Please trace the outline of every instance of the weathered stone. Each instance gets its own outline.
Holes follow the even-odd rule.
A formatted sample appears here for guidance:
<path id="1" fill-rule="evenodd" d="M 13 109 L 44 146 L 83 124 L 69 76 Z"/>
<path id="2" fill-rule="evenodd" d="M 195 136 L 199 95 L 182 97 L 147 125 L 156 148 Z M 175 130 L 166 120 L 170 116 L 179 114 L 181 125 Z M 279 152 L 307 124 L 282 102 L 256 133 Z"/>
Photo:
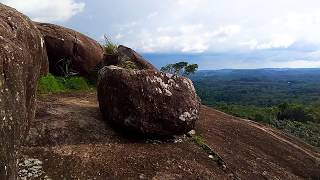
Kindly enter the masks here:
<path id="1" fill-rule="evenodd" d="M 118 63 L 122 63 L 120 62 L 123 61 L 127 60 L 131 61 L 136 64 L 137 68 L 141 70 L 145 69 L 156 70 L 156 68 L 150 63 L 140 55 L 136 52 L 130 48 L 126 47 L 127 46 L 120 45 L 118 48 L 118 53 L 119 59 Z M 114 65 L 116 64 L 111 64 Z"/>
<path id="2" fill-rule="evenodd" d="M 78 73 L 81 75 L 87 76 L 93 71 L 94 71 L 98 64 L 102 62 L 104 53 L 104 49 L 99 43 L 92 39 L 80 33 L 70 29 L 60 26 L 52 24 L 44 23 L 35 23 L 38 28 L 44 37 L 47 49 L 49 61 L 50 68 L 50 72 L 57 75 L 63 75 L 66 73 L 64 68 L 65 64 L 70 63 L 69 69 Z"/>
<path id="3" fill-rule="evenodd" d="M 0 179 L 16 179 L 17 169 L 17 157 L 19 153 L 19 149 L 24 140 L 29 128 L 30 122 L 34 117 L 35 111 L 35 97 L 36 89 L 41 67 L 47 59 L 44 41 L 41 34 L 29 18 L 18 12 L 14 9 L 6 6 L 0 3 Z"/>
<path id="4" fill-rule="evenodd" d="M 176 76 L 153 70 L 129 70 L 113 66 L 107 66 L 99 71 L 98 86 L 98 98 L 101 112 L 106 120 L 122 128 L 127 128 L 143 134 L 167 136 L 186 133 L 194 128 L 195 122 L 198 118 L 200 105 L 200 101 L 190 80 L 184 77 Z"/>

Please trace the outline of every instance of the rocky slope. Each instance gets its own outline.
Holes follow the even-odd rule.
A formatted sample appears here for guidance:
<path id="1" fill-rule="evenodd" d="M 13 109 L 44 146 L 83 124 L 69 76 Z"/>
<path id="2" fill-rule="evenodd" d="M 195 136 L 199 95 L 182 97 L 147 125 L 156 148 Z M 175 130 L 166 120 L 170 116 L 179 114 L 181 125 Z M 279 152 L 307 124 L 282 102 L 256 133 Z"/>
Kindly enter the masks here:
<path id="1" fill-rule="evenodd" d="M 246 120 L 233 117 L 202 105 L 200 119 L 196 125 L 196 131 L 203 139 L 226 163 L 227 168 L 223 168 L 213 160 L 209 158 L 207 153 L 188 138 L 179 138 L 169 141 L 155 140 L 123 135 L 116 131 L 102 120 L 96 98 L 96 93 L 92 92 L 85 93 L 66 94 L 41 97 L 38 102 L 38 111 L 36 115 L 36 120 L 32 123 L 32 127 L 28 141 L 24 148 L 24 161 L 29 163 L 29 167 L 22 166 L 21 174 L 41 177 L 45 179 L 98 179 L 117 178 L 150 179 L 255 179 L 316 179 L 320 177 L 320 154 L 319 150 L 303 143 L 299 140 L 277 130 Z"/>

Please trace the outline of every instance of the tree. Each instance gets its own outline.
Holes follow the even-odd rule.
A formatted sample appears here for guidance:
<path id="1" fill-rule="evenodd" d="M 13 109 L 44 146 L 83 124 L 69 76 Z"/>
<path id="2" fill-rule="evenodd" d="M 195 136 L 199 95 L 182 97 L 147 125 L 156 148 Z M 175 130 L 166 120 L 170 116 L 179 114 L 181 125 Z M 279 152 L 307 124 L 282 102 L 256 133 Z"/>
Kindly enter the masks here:
<path id="1" fill-rule="evenodd" d="M 185 74 L 187 75 L 194 74 L 198 69 L 198 65 L 196 64 L 192 64 L 185 67 Z"/>
<path id="2" fill-rule="evenodd" d="M 174 73 L 175 74 L 181 74 L 185 67 L 189 65 L 188 64 L 187 62 L 179 62 L 174 64 L 173 63 Z"/>
<path id="3" fill-rule="evenodd" d="M 312 116 L 304 106 L 299 104 L 293 104 L 283 103 L 278 106 L 279 111 L 277 114 L 277 119 L 280 120 L 287 120 L 298 121 L 302 122 L 313 121 L 313 117 Z"/>
<path id="4" fill-rule="evenodd" d="M 198 69 L 198 65 L 196 64 L 188 64 L 188 62 L 180 61 L 182 62 L 180 62 L 173 64 L 169 64 L 165 66 L 160 69 L 163 72 L 165 72 L 176 75 L 181 75 L 188 76 L 195 73 Z"/>

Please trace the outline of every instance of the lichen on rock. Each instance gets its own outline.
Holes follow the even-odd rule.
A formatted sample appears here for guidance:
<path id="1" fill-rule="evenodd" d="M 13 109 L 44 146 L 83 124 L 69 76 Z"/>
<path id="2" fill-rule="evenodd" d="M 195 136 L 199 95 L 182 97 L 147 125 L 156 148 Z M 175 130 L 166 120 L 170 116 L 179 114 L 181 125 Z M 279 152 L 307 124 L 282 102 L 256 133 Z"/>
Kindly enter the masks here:
<path id="1" fill-rule="evenodd" d="M 143 134 L 157 135 L 161 135 L 165 136 L 186 133 L 192 129 L 199 116 L 200 100 L 195 92 L 191 81 L 184 77 L 176 76 L 153 70 L 129 70 L 112 66 L 101 69 L 99 73 L 98 88 L 97 86 L 100 109 L 103 114 L 105 119 L 123 128 L 127 128 Z"/>

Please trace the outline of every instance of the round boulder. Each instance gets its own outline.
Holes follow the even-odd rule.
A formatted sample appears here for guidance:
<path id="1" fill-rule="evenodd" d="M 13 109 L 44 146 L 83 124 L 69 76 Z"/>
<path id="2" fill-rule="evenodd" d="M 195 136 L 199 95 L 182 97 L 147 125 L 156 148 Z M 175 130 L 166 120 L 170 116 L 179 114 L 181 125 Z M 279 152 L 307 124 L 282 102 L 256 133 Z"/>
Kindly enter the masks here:
<path id="1" fill-rule="evenodd" d="M 94 71 L 98 64 L 102 62 L 104 57 L 104 50 L 102 46 L 97 42 L 89 37 L 82 34 L 73 30 L 60 26 L 52 24 L 44 23 L 35 23 L 36 25 L 42 34 L 43 34 L 48 54 L 50 68 L 50 72 L 56 75 L 64 75 L 68 73 L 67 71 L 73 71 L 69 73 L 78 73 L 81 75 L 88 76 L 93 71 Z"/>
<path id="2" fill-rule="evenodd" d="M 0 3 L 0 179 L 17 179 L 17 157 L 19 154 L 19 149 L 21 145 L 26 137 L 29 128 L 30 122 L 34 117 L 35 113 L 35 98 L 38 78 L 39 78 L 40 71 L 46 68 L 41 65 L 45 65 L 48 60 L 46 55 L 46 51 L 43 38 L 41 34 L 29 18 L 18 12 L 14 9 Z"/>
<path id="3" fill-rule="evenodd" d="M 153 70 L 131 70 L 120 68 L 116 66 L 106 66 L 99 71 L 98 82 L 98 97 L 100 109 L 105 119 L 120 128 L 132 130 L 136 132 L 148 135 L 166 136 L 183 134 L 193 129 L 196 121 L 199 117 L 200 100 L 196 93 L 192 82 L 187 78 L 173 75 Z"/>

